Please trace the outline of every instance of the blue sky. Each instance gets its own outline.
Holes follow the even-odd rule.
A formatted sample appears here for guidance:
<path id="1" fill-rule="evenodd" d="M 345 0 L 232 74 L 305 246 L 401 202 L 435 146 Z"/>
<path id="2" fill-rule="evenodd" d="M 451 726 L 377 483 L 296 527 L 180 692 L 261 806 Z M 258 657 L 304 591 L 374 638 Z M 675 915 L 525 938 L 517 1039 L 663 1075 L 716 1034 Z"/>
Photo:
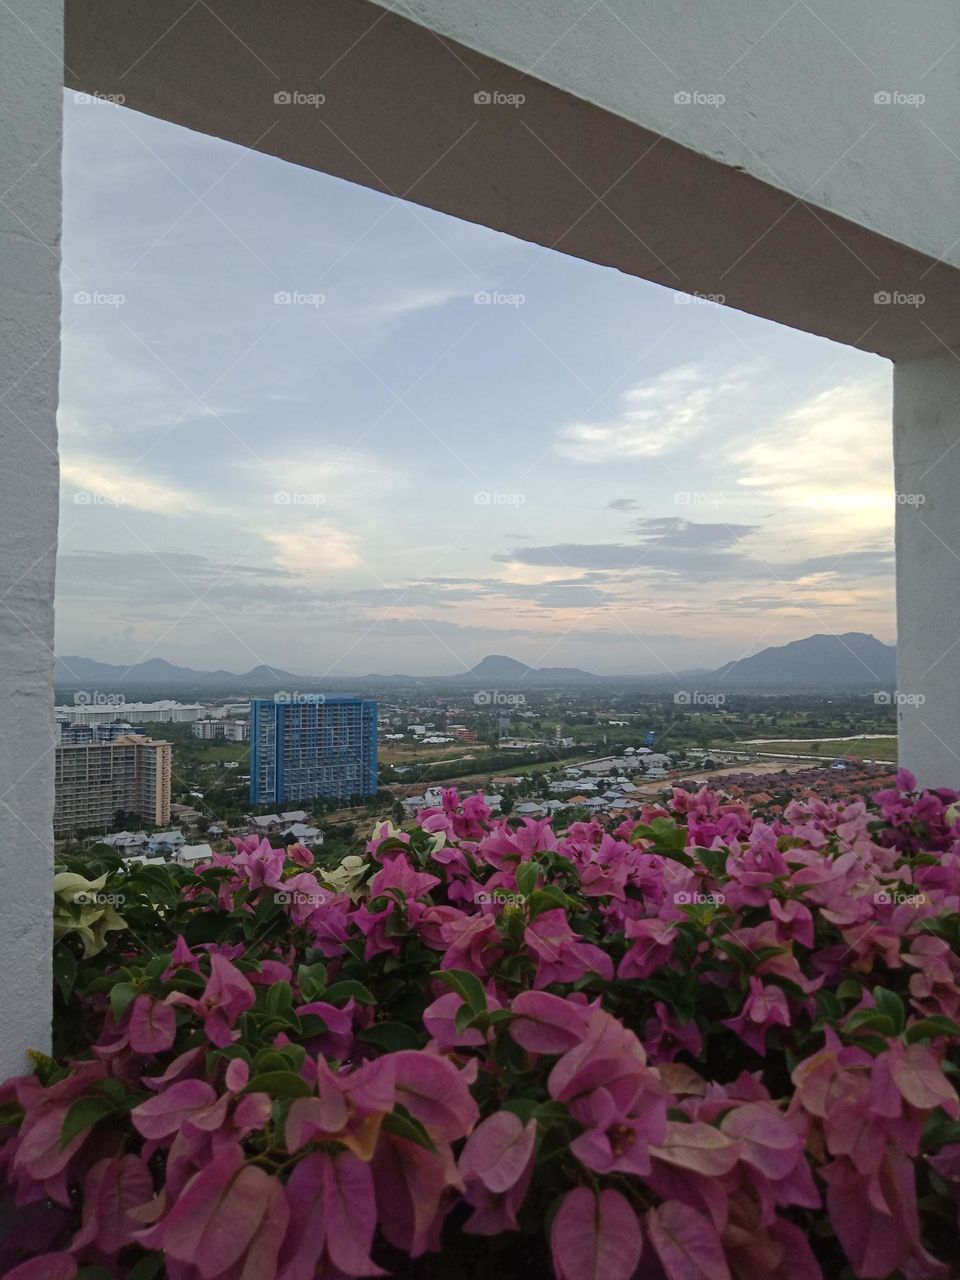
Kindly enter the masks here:
<path id="1" fill-rule="evenodd" d="M 536 665 L 575 665 L 603 673 L 669 671 L 719 662 L 814 632 L 864 630 L 893 641 L 890 367 L 886 361 L 710 304 L 111 105 L 65 97 L 64 335 L 60 422 L 63 470 L 57 652 L 130 663 L 154 656 L 189 665 L 243 670 L 261 662 L 307 674 L 454 673 L 497 651 Z"/>

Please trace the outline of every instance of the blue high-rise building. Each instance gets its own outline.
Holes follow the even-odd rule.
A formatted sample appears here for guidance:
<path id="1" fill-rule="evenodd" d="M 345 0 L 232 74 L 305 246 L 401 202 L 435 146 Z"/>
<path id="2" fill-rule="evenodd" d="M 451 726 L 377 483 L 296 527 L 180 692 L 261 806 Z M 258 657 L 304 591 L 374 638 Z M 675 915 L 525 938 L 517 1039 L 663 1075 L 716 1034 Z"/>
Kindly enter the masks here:
<path id="1" fill-rule="evenodd" d="M 317 799 L 347 802 L 354 796 L 373 797 L 378 787 L 377 743 L 377 702 L 353 696 L 292 694 L 271 699 L 252 699 L 250 703 L 250 801 L 253 806 L 296 803 Z"/>

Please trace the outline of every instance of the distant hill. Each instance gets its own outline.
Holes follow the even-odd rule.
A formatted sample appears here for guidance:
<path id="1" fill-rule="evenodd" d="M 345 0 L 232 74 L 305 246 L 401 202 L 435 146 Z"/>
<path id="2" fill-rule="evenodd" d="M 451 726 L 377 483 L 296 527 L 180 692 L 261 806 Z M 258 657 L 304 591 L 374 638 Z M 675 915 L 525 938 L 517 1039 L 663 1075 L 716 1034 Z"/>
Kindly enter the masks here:
<path id="1" fill-rule="evenodd" d="M 819 634 L 781 646 L 767 648 L 752 656 L 729 663 L 711 674 L 726 687 L 776 688 L 873 687 L 879 690 L 895 688 L 896 678 L 896 649 L 865 633 L 850 632 L 840 636 Z"/>
<path id="2" fill-rule="evenodd" d="M 581 685 L 626 686 L 654 690 L 669 688 L 692 678 L 732 688 L 780 691 L 849 687 L 894 689 L 896 674 L 895 649 L 864 633 L 850 633 L 841 636 L 819 635 L 762 650 L 759 654 L 726 664 L 715 671 L 702 670 L 640 675 L 602 676 L 574 667 L 533 667 L 505 655 L 487 655 L 470 670 L 454 676 L 416 677 L 401 674 L 342 677 L 301 676 L 262 664 L 245 673 L 195 670 L 155 658 L 127 667 L 75 656 L 56 659 L 55 684 L 66 690 L 100 690 L 133 689 L 141 691 L 207 693 L 237 693 L 328 688 L 397 688 L 415 685 L 456 687 L 477 686 L 506 691 L 522 686 L 544 688 Z"/>
<path id="3" fill-rule="evenodd" d="M 69 656 L 55 659 L 55 682 L 58 687 L 91 689 L 120 687 L 162 689 L 202 688 L 231 690 L 241 686 L 253 688 L 292 687 L 302 678 L 281 670 L 261 665 L 246 673 L 236 674 L 225 670 L 201 671 L 175 665 L 157 657 L 130 666 L 105 663 L 78 656 Z"/>
<path id="4" fill-rule="evenodd" d="M 451 677 L 451 679 L 463 679 L 491 684 L 536 684 L 545 685 L 592 682 L 603 678 L 577 668 L 557 667 L 535 668 L 509 657 L 501 655 L 491 655 L 484 658 L 462 677 Z"/>

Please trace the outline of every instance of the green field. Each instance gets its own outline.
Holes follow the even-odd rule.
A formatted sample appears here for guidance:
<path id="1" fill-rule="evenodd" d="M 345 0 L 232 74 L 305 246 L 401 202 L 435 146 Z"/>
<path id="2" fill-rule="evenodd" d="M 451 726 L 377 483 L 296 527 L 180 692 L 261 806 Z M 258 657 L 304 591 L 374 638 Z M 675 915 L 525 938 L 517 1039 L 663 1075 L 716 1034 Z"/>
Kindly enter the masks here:
<path id="1" fill-rule="evenodd" d="M 864 759 L 897 762 L 897 738 L 885 738 L 833 739 L 826 738 L 812 741 L 776 739 L 754 743 L 744 749 L 752 751 L 802 755 L 831 761 L 839 757 L 854 757 Z"/>

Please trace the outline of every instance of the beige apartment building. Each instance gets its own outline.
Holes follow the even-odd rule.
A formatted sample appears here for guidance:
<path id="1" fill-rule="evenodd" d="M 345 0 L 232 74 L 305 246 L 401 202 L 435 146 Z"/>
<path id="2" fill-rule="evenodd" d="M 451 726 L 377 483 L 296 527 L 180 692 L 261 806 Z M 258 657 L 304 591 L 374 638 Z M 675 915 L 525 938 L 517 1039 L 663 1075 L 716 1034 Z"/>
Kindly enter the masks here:
<path id="1" fill-rule="evenodd" d="M 56 748 L 54 833 L 57 840 L 81 831 L 105 831 L 112 828 L 117 810 L 139 814 L 146 825 L 167 826 L 170 820 L 172 746 L 169 742 L 150 739 L 142 735 L 128 734 L 107 742 L 62 745 Z"/>

